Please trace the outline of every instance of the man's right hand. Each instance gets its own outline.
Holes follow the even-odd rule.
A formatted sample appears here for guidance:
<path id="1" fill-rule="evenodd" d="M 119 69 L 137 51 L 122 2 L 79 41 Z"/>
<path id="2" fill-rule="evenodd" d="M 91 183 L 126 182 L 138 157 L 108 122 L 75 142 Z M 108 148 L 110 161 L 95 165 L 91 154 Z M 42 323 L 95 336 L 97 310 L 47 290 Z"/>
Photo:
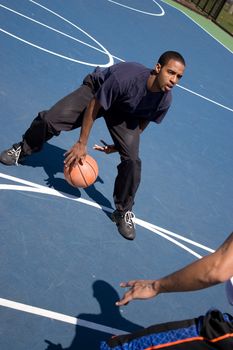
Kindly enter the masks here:
<path id="1" fill-rule="evenodd" d="M 72 164 L 76 165 L 79 161 L 81 165 L 82 163 L 83 165 L 83 160 L 85 159 L 87 152 L 87 146 L 79 141 L 71 147 L 64 155 L 66 157 L 64 161 L 65 167 L 69 167 Z"/>

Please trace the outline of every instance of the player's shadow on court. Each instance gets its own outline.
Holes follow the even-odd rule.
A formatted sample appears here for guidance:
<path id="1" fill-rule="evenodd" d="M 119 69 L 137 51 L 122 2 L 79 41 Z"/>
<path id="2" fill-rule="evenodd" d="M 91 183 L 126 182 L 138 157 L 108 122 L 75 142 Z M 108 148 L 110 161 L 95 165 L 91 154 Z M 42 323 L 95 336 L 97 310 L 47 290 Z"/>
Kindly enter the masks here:
<path id="1" fill-rule="evenodd" d="M 63 176 L 64 154 L 67 151 L 49 143 L 46 143 L 41 151 L 33 154 L 29 157 L 25 158 L 23 165 L 35 167 L 43 167 L 48 177 L 45 181 L 48 186 L 55 189 L 60 192 L 77 198 L 81 197 L 81 191 L 77 188 L 73 187 L 67 183 Z M 96 189 L 95 183 L 84 190 L 90 198 L 100 205 L 108 208 L 113 209 L 111 203 L 101 192 Z M 98 176 L 96 182 L 104 183 L 100 176 Z M 62 173 L 62 177 L 56 177 L 55 174 Z M 104 211 L 108 216 L 110 216 L 108 212 Z"/>
<path id="2" fill-rule="evenodd" d="M 98 280 L 93 285 L 93 294 L 100 306 L 100 314 L 78 314 L 77 319 L 88 321 L 86 326 L 76 325 L 76 332 L 74 338 L 69 346 L 64 348 L 61 344 L 55 344 L 49 340 L 44 340 L 48 344 L 45 350 L 72 350 L 85 349 L 98 350 L 100 347 L 100 342 L 108 340 L 114 333 L 107 333 L 102 330 L 100 325 L 117 329 L 130 333 L 143 328 L 137 324 L 131 322 L 122 317 L 119 307 L 115 306 L 115 302 L 119 299 L 119 295 L 111 285 L 104 281 Z M 91 322 L 92 329 L 88 327 L 88 322 Z"/>

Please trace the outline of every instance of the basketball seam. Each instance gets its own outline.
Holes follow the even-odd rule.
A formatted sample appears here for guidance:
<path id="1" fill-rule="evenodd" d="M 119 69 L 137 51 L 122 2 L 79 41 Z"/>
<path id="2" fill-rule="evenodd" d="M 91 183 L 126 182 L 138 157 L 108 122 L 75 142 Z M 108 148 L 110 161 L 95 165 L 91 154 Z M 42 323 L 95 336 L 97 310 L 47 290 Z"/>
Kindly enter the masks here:
<path id="1" fill-rule="evenodd" d="M 85 161 L 86 166 L 84 167 L 79 163 L 76 164 L 78 173 L 79 173 L 80 181 L 80 186 L 78 186 L 75 182 L 75 175 L 73 180 L 71 168 L 70 166 L 68 172 L 65 176 L 67 176 L 67 180 L 72 186 L 76 187 L 85 188 L 91 185 L 96 181 L 98 174 L 98 165 L 94 158 L 91 157 L 91 161 L 86 158 Z M 89 175 L 85 176 L 87 171 Z M 94 164 L 91 162 L 94 161 Z M 81 185 L 82 181 L 83 185 Z"/>
<path id="2" fill-rule="evenodd" d="M 77 164 L 81 175 L 83 179 L 86 186 L 88 186 L 88 184 L 86 180 L 84 175 L 83 174 L 82 170 L 80 166 L 80 164 Z M 74 186 L 76 185 L 74 184 L 73 184 Z"/>
<path id="3" fill-rule="evenodd" d="M 93 171 L 95 176 L 96 177 L 97 177 L 97 173 L 96 173 L 95 169 L 91 163 L 87 160 L 86 162 L 87 162 Z M 96 166 L 97 166 L 97 165 L 96 164 Z"/>

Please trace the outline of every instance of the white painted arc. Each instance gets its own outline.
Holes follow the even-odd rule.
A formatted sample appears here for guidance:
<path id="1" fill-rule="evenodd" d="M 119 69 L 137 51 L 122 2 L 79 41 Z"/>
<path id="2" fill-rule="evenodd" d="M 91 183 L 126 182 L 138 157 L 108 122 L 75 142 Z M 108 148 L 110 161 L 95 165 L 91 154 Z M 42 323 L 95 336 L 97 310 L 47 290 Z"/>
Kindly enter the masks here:
<path id="1" fill-rule="evenodd" d="M 3 178 L 9 180 L 26 185 L 27 186 L 21 186 L 13 184 L 0 184 L 0 190 L 10 190 L 30 192 L 45 194 L 55 196 L 74 201 L 94 207 L 108 212 L 112 212 L 112 209 L 100 205 L 92 201 L 87 200 L 82 198 L 69 197 L 62 193 L 54 189 L 44 186 L 25 180 L 14 177 L 6 174 L 0 173 L 0 178 Z M 180 242 L 177 239 L 190 244 L 197 247 L 209 252 L 213 252 L 213 250 L 203 245 L 170 231 L 137 218 L 135 219 L 135 223 L 158 235 L 168 240 L 174 244 L 198 258 L 201 258 L 202 256 Z"/>
<path id="2" fill-rule="evenodd" d="M 82 44 L 90 47 L 95 50 L 102 52 L 108 56 L 109 60 L 108 64 L 95 63 L 91 63 L 74 59 L 45 48 L 41 46 L 35 44 L 28 40 L 22 38 L 1 28 L 0 27 L 0 31 L 14 38 L 31 46 L 53 55 L 67 60 L 85 65 L 96 67 L 97 66 L 104 67 L 108 67 L 114 63 L 113 57 L 108 51 L 105 47 L 89 34 L 85 31 L 70 21 L 53 11 L 35 2 L 36 1 L 28 0 L 31 2 L 56 16 L 71 25 L 84 34 L 97 44 L 102 50 L 99 49 L 67 34 L 36 20 L 23 14 L 1 4 L 0 5 L 3 8 L 18 15 L 27 19 L 28 20 L 40 25 L 69 38 L 78 42 Z"/>
<path id="3" fill-rule="evenodd" d="M 77 60 L 54 52 L 50 50 L 46 49 L 24 39 L 5 30 L 0 27 L 0 31 L 10 36 L 31 46 L 58 57 L 77 63 L 81 64 L 95 67 L 98 65 L 101 67 L 108 67 L 114 63 L 113 57 L 120 61 L 124 62 L 124 60 L 109 53 L 107 49 L 102 46 L 98 41 L 79 27 L 63 17 L 55 12 L 42 5 L 38 3 L 33 0 L 28 0 L 31 2 L 56 16 L 66 22 L 73 26 L 77 29 L 82 32 L 90 38 L 102 48 L 100 49 L 96 47 L 86 43 L 76 38 L 70 36 L 63 32 L 56 30 L 56 29 L 46 25 L 20 13 L 1 4 L 0 3 L 0 7 L 4 8 L 26 18 L 32 21 L 48 28 L 52 30 L 79 42 L 85 45 L 90 47 L 95 50 L 102 52 L 104 54 L 108 55 L 110 61 L 106 64 L 90 63 L 82 61 Z M 233 113 L 233 108 L 224 105 L 189 89 L 180 85 L 176 85 L 180 88 L 207 101 L 227 110 Z M 153 0 L 159 7 L 160 5 Z M 114 2 L 111 0 L 106 0 L 110 2 Z M 131 10 L 137 10 L 132 8 L 131 8 Z M 120 5 L 119 3 L 116 4 Z"/>
<path id="4" fill-rule="evenodd" d="M 161 11 L 161 13 L 153 13 L 145 11 L 125 5 L 116 1 L 110 0 L 106 0 L 109 2 L 113 3 L 117 5 L 128 9 L 133 11 L 141 13 L 146 15 L 155 16 L 164 16 L 165 14 L 165 12 L 161 5 L 159 5 L 159 3 L 154 0 L 152 0 L 159 8 Z"/>

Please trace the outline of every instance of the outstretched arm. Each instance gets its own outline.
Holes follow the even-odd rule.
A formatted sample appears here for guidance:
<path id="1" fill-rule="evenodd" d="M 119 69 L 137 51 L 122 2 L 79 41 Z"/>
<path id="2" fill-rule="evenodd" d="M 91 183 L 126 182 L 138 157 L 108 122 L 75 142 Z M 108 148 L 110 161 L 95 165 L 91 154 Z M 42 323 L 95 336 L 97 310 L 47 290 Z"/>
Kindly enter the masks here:
<path id="1" fill-rule="evenodd" d="M 167 276 L 157 280 L 137 280 L 121 283 L 121 287 L 130 287 L 129 291 L 126 292 L 121 300 L 116 303 L 118 306 L 126 304 L 134 299 L 146 299 L 154 297 L 161 293 L 191 291 L 197 290 L 209 287 L 219 283 L 227 281 L 233 274 L 233 233 L 232 233 L 223 244 L 213 253 L 200 259 L 173 273 Z"/>
<path id="2" fill-rule="evenodd" d="M 73 162 L 77 162 L 82 161 L 83 158 L 85 158 L 87 151 L 87 144 L 90 132 L 97 115 L 101 107 L 101 106 L 97 99 L 93 98 L 90 102 L 85 112 L 81 129 L 79 140 L 65 153 L 65 157 L 66 157 L 64 161 L 66 167 L 69 167 Z"/>

